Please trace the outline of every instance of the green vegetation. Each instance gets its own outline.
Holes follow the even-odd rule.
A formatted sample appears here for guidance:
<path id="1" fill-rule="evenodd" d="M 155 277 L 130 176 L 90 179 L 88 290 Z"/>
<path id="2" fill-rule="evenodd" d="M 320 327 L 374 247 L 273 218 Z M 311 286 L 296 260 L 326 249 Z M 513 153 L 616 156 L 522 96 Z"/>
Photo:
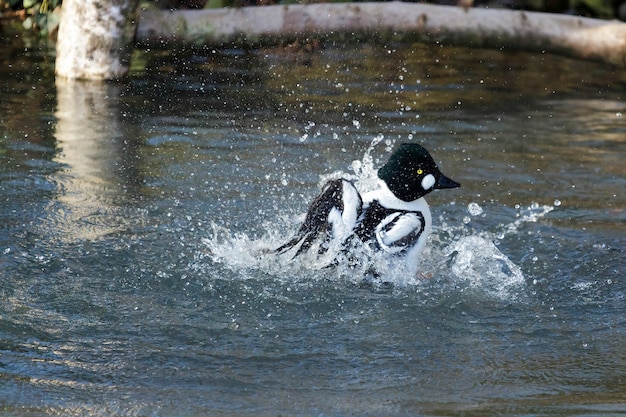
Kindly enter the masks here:
<path id="1" fill-rule="evenodd" d="M 63 0 L 0 0 L 0 30 L 4 20 L 8 21 L 12 19 L 21 21 L 23 28 L 30 31 L 35 31 L 44 37 L 54 35 L 58 26 L 60 18 L 60 6 Z"/>

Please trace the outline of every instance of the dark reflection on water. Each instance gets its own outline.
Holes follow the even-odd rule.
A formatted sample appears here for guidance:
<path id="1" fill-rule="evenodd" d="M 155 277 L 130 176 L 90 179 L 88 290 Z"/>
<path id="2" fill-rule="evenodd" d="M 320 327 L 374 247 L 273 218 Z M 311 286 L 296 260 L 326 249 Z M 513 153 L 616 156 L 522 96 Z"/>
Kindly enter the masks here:
<path id="1" fill-rule="evenodd" d="M 0 403 L 10 415 L 494 415 L 608 415 L 626 412 L 625 240 L 625 77 L 609 68 L 547 56 L 412 45 L 365 45 L 348 48 L 330 45 L 314 54 L 281 50 L 166 52 L 137 53 L 134 72 L 128 81 L 102 84 L 55 82 L 46 53 L 1 54 L 0 60 L 0 158 Z M 318 271 L 257 256 L 255 250 L 275 244 L 293 230 L 292 218 L 304 210 L 323 174 L 369 166 L 363 155 L 375 137 L 382 140 L 372 150 L 373 166 L 380 166 L 395 142 L 424 142 L 451 177 L 463 182 L 463 189 L 431 195 L 436 230 L 423 266 L 429 279 L 396 276 L 396 288 L 386 292 L 359 288 L 359 277 Z"/>

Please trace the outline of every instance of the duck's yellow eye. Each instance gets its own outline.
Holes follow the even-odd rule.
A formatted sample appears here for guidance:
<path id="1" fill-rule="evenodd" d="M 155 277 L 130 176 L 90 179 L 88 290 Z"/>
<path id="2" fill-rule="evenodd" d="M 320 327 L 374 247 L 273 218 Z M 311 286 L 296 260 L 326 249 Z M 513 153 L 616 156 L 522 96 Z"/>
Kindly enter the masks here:
<path id="1" fill-rule="evenodd" d="M 422 169 L 418 169 L 417 172 L 418 175 L 422 175 L 423 174 L 423 170 Z"/>

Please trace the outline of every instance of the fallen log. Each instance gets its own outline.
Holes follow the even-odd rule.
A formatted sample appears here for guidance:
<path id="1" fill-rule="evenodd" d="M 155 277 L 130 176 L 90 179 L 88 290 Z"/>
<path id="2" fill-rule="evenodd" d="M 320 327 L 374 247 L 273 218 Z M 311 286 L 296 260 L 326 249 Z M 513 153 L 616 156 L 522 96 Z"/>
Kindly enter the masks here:
<path id="1" fill-rule="evenodd" d="M 399 2 L 373 3 L 326 3 L 302 5 L 286 5 L 200 10 L 163 11 L 157 10 L 140 11 L 137 40 L 141 45 L 162 46 L 180 44 L 200 46 L 232 44 L 255 45 L 308 37 L 326 38 L 340 35 L 345 39 L 385 38 L 481 48 L 505 49 L 558 54 L 570 57 L 607 63 L 622 68 L 626 67 L 626 23 L 557 14 L 496 9 L 470 8 Z"/>

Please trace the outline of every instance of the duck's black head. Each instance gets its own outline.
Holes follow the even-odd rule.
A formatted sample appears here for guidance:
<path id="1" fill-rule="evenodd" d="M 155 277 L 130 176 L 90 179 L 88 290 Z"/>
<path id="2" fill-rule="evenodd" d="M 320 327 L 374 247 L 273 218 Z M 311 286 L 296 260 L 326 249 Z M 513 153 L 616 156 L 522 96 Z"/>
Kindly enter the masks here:
<path id="1" fill-rule="evenodd" d="M 413 144 L 405 143 L 400 145 L 390 157 L 387 163 L 378 170 L 378 177 L 383 180 L 396 197 L 406 202 L 413 201 L 424 196 L 432 191 L 436 189 L 455 188 L 460 187 L 460 184 L 448 178 L 441 173 L 433 159 L 427 150 L 418 144 Z"/>

